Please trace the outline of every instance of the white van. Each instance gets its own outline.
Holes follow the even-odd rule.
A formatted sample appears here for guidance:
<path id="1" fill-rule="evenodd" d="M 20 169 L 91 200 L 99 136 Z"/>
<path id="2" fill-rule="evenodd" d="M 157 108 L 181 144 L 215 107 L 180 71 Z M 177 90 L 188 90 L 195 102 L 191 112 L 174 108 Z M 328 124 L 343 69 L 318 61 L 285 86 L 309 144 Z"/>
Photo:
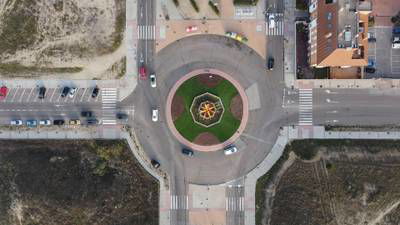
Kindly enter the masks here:
<path id="1" fill-rule="evenodd" d="M 269 29 L 271 29 L 275 28 L 275 16 L 272 14 L 270 14 L 268 18 Z"/>

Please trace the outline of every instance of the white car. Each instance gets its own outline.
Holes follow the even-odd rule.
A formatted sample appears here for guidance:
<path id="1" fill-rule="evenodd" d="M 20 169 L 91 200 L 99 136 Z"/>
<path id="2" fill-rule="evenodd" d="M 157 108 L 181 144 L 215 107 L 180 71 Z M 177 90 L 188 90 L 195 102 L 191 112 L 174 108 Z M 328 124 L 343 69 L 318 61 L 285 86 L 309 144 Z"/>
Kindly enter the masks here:
<path id="1" fill-rule="evenodd" d="M 70 98 L 73 98 L 76 92 L 77 88 L 74 87 L 70 89 L 69 94 L 68 94 Z"/>
<path id="2" fill-rule="evenodd" d="M 23 124 L 22 120 L 11 120 L 10 125 L 17 125 L 18 126 L 23 125 Z"/>
<path id="3" fill-rule="evenodd" d="M 150 77 L 150 83 L 151 87 L 156 88 L 156 78 L 155 74 L 151 74 Z"/>
<path id="4" fill-rule="evenodd" d="M 153 109 L 152 112 L 152 120 L 153 122 L 157 122 L 158 120 L 158 109 Z"/>
<path id="5" fill-rule="evenodd" d="M 51 125 L 51 121 L 49 120 L 40 120 L 39 123 L 39 125 L 47 126 Z"/>
<path id="6" fill-rule="evenodd" d="M 269 28 L 271 29 L 275 28 L 275 16 L 272 14 L 270 14 L 268 18 L 268 23 L 269 21 L 268 25 L 269 23 Z"/>
<path id="7" fill-rule="evenodd" d="M 236 153 L 238 150 L 236 146 L 232 145 L 227 147 L 224 149 L 224 154 L 226 155 L 230 155 Z"/>

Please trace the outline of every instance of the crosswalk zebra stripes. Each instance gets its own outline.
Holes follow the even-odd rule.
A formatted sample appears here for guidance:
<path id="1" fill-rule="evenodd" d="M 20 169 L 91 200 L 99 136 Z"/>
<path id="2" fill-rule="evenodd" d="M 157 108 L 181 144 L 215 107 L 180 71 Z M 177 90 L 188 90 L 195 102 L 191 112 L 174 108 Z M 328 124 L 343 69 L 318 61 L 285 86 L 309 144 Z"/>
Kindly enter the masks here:
<path id="1" fill-rule="evenodd" d="M 313 93 L 312 89 L 299 89 L 299 125 L 309 126 L 313 125 Z"/>
<path id="2" fill-rule="evenodd" d="M 105 125 L 115 125 L 116 123 L 116 107 L 118 94 L 117 92 L 117 88 L 102 88 L 102 109 L 103 113 L 102 124 Z"/>
<path id="3" fill-rule="evenodd" d="M 156 38 L 156 29 L 155 25 L 139 25 L 137 31 L 138 29 L 137 35 L 138 33 L 138 39 L 143 40 L 155 40 Z"/>
<path id="4" fill-rule="evenodd" d="M 170 209 L 173 210 L 184 209 L 188 209 L 188 196 L 186 195 L 171 195 L 171 204 Z"/>
<path id="5" fill-rule="evenodd" d="M 283 35 L 284 24 L 282 18 L 283 18 L 283 14 L 281 13 L 275 13 L 275 26 L 272 28 L 270 28 L 269 23 L 269 21 L 266 21 L 266 26 L 265 24 L 266 30 L 266 35 L 269 36 L 278 36 Z M 268 14 L 267 17 L 268 19 Z"/>
<path id="6" fill-rule="evenodd" d="M 226 211 L 244 211 L 244 197 L 226 197 Z"/>

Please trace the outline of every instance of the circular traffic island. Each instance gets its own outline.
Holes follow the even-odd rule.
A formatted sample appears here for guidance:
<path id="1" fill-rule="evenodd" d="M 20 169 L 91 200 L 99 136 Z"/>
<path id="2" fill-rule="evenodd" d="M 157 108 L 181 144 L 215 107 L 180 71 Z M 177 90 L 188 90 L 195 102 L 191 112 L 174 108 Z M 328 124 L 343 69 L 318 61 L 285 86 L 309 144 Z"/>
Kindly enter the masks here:
<path id="1" fill-rule="evenodd" d="M 196 150 L 203 151 L 213 151 L 218 150 L 232 143 L 240 135 L 244 128 L 247 121 L 247 105 L 242 104 L 247 102 L 242 99 L 246 97 L 243 90 L 237 82 L 233 80 L 230 76 L 219 71 L 212 70 L 196 70 L 179 80 L 168 96 L 167 105 L 167 113 L 168 125 L 180 142 Z M 245 114 L 245 120 L 243 120 Z"/>

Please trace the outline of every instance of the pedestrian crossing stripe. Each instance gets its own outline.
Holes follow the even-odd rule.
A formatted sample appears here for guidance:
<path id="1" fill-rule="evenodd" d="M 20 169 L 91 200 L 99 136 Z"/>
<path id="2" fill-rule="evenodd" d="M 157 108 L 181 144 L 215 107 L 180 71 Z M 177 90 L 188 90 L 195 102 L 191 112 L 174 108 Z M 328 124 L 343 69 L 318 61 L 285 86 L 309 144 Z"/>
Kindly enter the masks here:
<path id="1" fill-rule="evenodd" d="M 174 210 L 181 209 L 188 209 L 188 196 L 186 195 L 171 195 L 171 202 L 170 209 Z"/>
<path id="2" fill-rule="evenodd" d="M 269 24 L 270 23 L 266 22 L 266 35 L 269 36 L 278 36 L 283 35 L 283 28 L 284 26 L 283 21 L 277 21 L 275 27 L 273 28 L 269 28 Z"/>
<path id="3" fill-rule="evenodd" d="M 138 39 L 143 40 L 155 40 L 156 32 L 155 25 L 139 25 L 137 30 Z"/>
<path id="4" fill-rule="evenodd" d="M 313 90 L 311 89 L 299 89 L 299 125 L 309 126 L 313 125 L 313 96 L 312 98 Z"/>
<path id="5" fill-rule="evenodd" d="M 115 118 L 116 111 L 117 97 L 118 91 L 117 93 L 117 88 L 104 88 L 101 90 L 102 98 L 102 105 L 103 113 L 102 124 L 105 125 L 115 125 L 117 122 Z"/>

